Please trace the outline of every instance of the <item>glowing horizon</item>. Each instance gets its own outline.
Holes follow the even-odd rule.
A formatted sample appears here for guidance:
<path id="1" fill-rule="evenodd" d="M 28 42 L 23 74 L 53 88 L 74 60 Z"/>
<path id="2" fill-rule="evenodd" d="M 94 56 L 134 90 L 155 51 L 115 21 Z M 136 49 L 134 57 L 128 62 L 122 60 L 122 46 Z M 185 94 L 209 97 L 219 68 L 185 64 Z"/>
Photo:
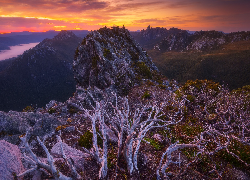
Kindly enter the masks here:
<path id="1" fill-rule="evenodd" d="M 206 30 L 214 30 L 226 32 L 245 31 L 250 31 L 250 21 L 248 17 L 250 17 L 250 1 L 246 0 L 205 0 L 201 1 L 197 0 L 131 0 L 127 1 L 123 0 L 118 1 L 110 0 L 53 0 L 55 1 L 41 0 L 34 1 L 28 0 L 0 0 L 0 33 L 29 31 L 42 32 L 52 30 L 60 31 L 61 30 L 95 30 L 105 26 L 109 27 L 114 26 L 123 26 L 132 31 L 145 29 L 149 25 L 153 27 L 163 27 L 168 29 L 174 27 L 181 29 L 193 31 Z"/>

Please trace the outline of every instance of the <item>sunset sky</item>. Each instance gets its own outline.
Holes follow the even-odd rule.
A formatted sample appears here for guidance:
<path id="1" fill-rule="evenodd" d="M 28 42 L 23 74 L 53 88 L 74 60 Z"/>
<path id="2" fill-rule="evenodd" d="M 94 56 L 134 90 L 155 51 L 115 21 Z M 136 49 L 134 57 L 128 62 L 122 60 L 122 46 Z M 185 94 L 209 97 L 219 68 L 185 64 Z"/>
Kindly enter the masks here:
<path id="1" fill-rule="evenodd" d="M 104 26 L 120 26 L 124 25 L 129 30 L 138 30 L 145 29 L 149 24 L 153 27 L 163 27 L 168 28 L 175 27 L 187 30 L 215 30 L 227 32 L 242 31 L 250 31 L 250 0 L 52 0 L 0 0 L 0 33 L 22 31 L 36 31 L 59 30 L 71 30 L 75 29 L 88 30 L 94 30 Z"/>

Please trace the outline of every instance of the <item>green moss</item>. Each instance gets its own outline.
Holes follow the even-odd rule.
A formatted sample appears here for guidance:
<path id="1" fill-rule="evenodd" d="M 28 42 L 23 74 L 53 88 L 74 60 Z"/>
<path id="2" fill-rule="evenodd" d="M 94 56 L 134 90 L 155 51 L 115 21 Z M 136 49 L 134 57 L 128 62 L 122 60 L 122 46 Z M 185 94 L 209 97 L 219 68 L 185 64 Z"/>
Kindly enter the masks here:
<path id="1" fill-rule="evenodd" d="M 166 112 L 169 111 L 173 111 L 177 112 L 178 111 L 178 107 L 175 107 L 171 105 L 168 105 L 164 107 L 164 109 Z"/>
<path id="2" fill-rule="evenodd" d="M 90 149 L 92 146 L 92 141 L 93 135 L 89 130 L 85 132 L 84 135 L 80 136 L 80 139 L 78 141 L 79 146 L 84 147 L 88 149 Z"/>
<path id="3" fill-rule="evenodd" d="M 98 55 L 94 56 L 92 58 L 92 67 L 91 65 L 93 72 L 94 70 L 94 74 L 97 78 L 99 71 L 97 67 L 98 61 L 100 60 Z"/>
<path id="4" fill-rule="evenodd" d="M 190 160 L 194 158 L 197 154 L 198 153 L 197 149 L 193 148 L 184 148 L 180 150 L 182 151 L 181 152 Z"/>
<path id="5" fill-rule="evenodd" d="M 148 79 L 152 79 L 152 73 L 149 67 L 143 62 L 138 62 L 135 64 L 137 71 L 138 69 L 138 73 L 142 76 Z"/>
<path id="6" fill-rule="evenodd" d="M 240 161 L 237 161 L 239 160 L 230 154 L 225 151 L 227 150 L 222 150 L 220 151 L 215 155 L 219 158 L 221 158 L 225 161 L 235 166 L 240 168 L 244 166 Z"/>
<path id="7" fill-rule="evenodd" d="M 24 112 L 34 112 L 35 110 L 32 106 L 28 106 L 24 108 L 23 111 Z"/>
<path id="8" fill-rule="evenodd" d="M 70 125 L 61 125 L 57 127 L 56 130 L 57 131 L 62 130 L 69 126 Z"/>
<path id="9" fill-rule="evenodd" d="M 146 85 L 150 86 L 154 86 L 155 84 L 155 83 L 149 80 L 147 80 L 146 83 Z"/>
<path id="10" fill-rule="evenodd" d="M 186 124 L 182 125 L 178 126 L 178 127 L 181 131 L 183 133 L 187 135 L 187 136 L 191 136 L 192 137 L 196 136 L 202 132 L 204 131 L 202 127 L 203 126 L 196 125 L 190 126 L 189 124 Z"/>
<path id="11" fill-rule="evenodd" d="M 56 112 L 56 109 L 54 108 L 50 108 L 48 111 L 49 114 L 52 114 Z"/>
<path id="12" fill-rule="evenodd" d="M 115 162 L 117 161 L 117 155 L 114 148 L 113 147 L 112 145 L 111 151 L 108 153 L 107 164 L 108 168 L 111 168 L 115 166 Z"/>
<path id="13" fill-rule="evenodd" d="M 145 91 L 141 98 L 142 99 L 149 99 L 151 96 L 152 95 L 148 92 L 150 91 Z"/>
<path id="14" fill-rule="evenodd" d="M 203 173 L 201 174 L 206 174 L 211 170 L 212 170 L 211 166 L 208 165 L 211 163 L 209 158 L 207 156 L 203 156 L 198 162 L 197 167 L 199 172 Z"/>
<path id="15" fill-rule="evenodd" d="M 131 55 L 131 59 L 134 63 L 135 62 L 139 60 L 139 56 L 138 53 L 135 52 L 131 50 L 130 50 L 127 52 Z"/>
<path id="16" fill-rule="evenodd" d="M 169 126 L 169 132 L 167 134 L 168 138 L 171 139 L 171 143 L 176 143 L 174 142 L 179 141 L 181 143 L 188 143 L 192 142 L 195 138 L 197 136 L 202 132 L 204 131 L 203 127 L 200 125 L 196 123 L 195 124 L 191 124 L 190 121 L 188 121 L 186 122 L 181 124 Z"/>
<path id="17" fill-rule="evenodd" d="M 103 56 L 106 58 L 110 57 L 111 55 L 111 53 L 109 49 L 104 48 Z"/>
<path id="18" fill-rule="evenodd" d="M 88 131 L 85 132 L 84 135 L 80 136 L 80 140 L 79 138 L 78 143 L 81 147 L 86 147 L 84 148 L 90 149 L 92 147 L 93 143 L 92 138 L 93 140 L 93 133 L 88 130 Z M 98 134 L 97 139 L 97 144 L 101 147 L 103 146 L 103 142 L 101 137 Z M 100 134 L 101 134 L 98 129 L 97 127 L 96 131 Z"/>
<path id="19" fill-rule="evenodd" d="M 194 102 L 195 101 L 195 97 L 192 95 L 188 94 L 187 96 L 187 100 L 191 101 L 189 102 Z"/>
<path id="20" fill-rule="evenodd" d="M 161 150 L 163 147 L 163 145 L 157 141 L 154 140 L 149 138 L 143 138 L 147 141 L 150 142 L 151 147 L 152 146 L 157 150 Z"/>
<path id="21" fill-rule="evenodd" d="M 168 87 L 165 85 L 160 84 L 157 86 L 161 89 L 166 89 Z"/>
<path id="22" fill-rule="evenodd" d="M 198 123 L 199 121 L 199 119 L 192 116 L 188 116 L 187 119 L 188 122 L 194 123 Z"/>
<path id="23" fill-rule="evenodd" d="M 97 68 L 97 63 L 99 60 L 99 56 L 95 55 L 97 56 L 93 56 L 92 59 L 92 69 Z"/>
<path id="24" fill-rule="evenodd" d="M 12 172 L 12 175 L 14 180 L 18 180 L 17 174 L 14 172 Z"/>
<path id="25" fill-rule="evenodd" d="M 180 90 L 179 89 L 174 92 L 176 95 L 177 100 L 178 99 L 182 97 L 182 94 Z"/>
<path id="26" fill-rule="evenodd" d="M 188 80 L 182 87 L 182 91 L 183 89 L 186 93 L 190 91 L 190 87 L 193 87 L 197 92 L 201 92 L 202 89 L 204 89 L 206 93 L 207 92 L 210 90 L 213 90 L 216 96 L 216 94 L 220 91 L 221 85 L 220 87 L 219 83 L 216 83 L 210 80 L 199 80 L 191 81 L 193 80 Z"/>

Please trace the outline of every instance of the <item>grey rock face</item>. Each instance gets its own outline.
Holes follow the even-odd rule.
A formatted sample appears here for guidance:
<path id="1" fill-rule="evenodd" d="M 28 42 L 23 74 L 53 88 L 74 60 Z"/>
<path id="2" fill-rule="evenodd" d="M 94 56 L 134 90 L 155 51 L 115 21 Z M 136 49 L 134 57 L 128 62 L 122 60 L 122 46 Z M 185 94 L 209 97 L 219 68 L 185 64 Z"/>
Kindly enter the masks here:
<path id="1" fill-rule="evenodd" d="M 32 128 L 31 134 L 37 136 L 43 136 L 50 133 L 55 130 L 56 127 L 60 125 L 61 125 L 61 123 L 57 118 L 52 116 L 48 114 L 42 114 L 44 115 L 40 114 L 42 115 L 38 116 L 39 119 L 38 120 L 34 126 Z"/>
<path id="2" fill-rule="evenodd" d="M 52 132 L 57 126 L 61 125 L 61 123 L 57 118 L 52 116 L 48 114 L 35 113 L 31 112 L 20 112 L 10 111 L 9 113 L 1 112 L 0 113 L 0 138 L 3 139 L 7 140 L 7 141 L 15 144 L 19 141 L 19 137 L 17 136 L 24 134 L 28 129 L 30 130 L 30 134 L 36 136 L 44 136 L 44 135 Z"/>
<path id="3" fill-rule="evenodd" d="M 112 86 L 117 90 L 119 94 L 124 95 L 133 86 L 138 83 L 143 79 L 152 79 L 153 74 L 154 72 L 158 73 L 157 67 L 153 64 L 151 59 L 146 53 L 139 45 L 135 43 L 128 30 L 124 28 L 114 27 L 111 29 L 105 27 L 100 29 L 101 30 L 91 32 L 83 41 L 76 51 L 76 57 L 73 63 L 74 75 L 78 85 L 84 87 L 82 88 L 94 87 L 94 86 L 102 90 Z"/>
<path id="4" fill-rule="evenodd" d="M 73 148 L 64 143 L 62 143 L 63 150 L 66 156 L 71 157 L 77 156 L 82 157 L 89 157 L 89 154 L 84 153 L 81 151 Z M 62 157 L 61 147 L 61 143 L 59 142 L 57 143 L 53 146 L 51 150 L 51 154 L 55 157 Z"/>
<path id="5" fill-rule="evenodd" d="M 63 150 L 67 158 L 72 158 L 70 159 L 74 161 L 73 162 L 78 170 L 82 171 L 84 170 L 84 166 L 85 158 L 87 158 L 91 155 L 82 152 L 82 151 L 75 149 L 71 147 L 64 143 L 62 143 Z M 51 151 L 51 155 L 54 155 L 52 156 L 60 158 L 62 157 L 61 146 L 61 145 L 58 141 L 53 147 Z"/>
<path id="6" fill-rule="evenodd" d="M 25 170 L 21 161 L 22 154 L 21 153 L 18 147 L 18 146 L 11 144 L 3 140 L 0 140 L 0 179 L 3 180 L 13 180 L 14 178 L 14 174 L 16 175 L 25 171 Z"/>

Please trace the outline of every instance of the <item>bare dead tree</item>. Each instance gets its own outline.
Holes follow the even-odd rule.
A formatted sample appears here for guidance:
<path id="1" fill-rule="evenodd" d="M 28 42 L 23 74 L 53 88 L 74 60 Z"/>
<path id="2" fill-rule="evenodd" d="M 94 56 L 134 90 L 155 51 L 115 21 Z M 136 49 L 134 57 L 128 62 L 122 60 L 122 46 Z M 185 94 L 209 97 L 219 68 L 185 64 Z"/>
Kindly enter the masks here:
<path id="1" fill-rule="evenodd" d="M 130 174 L 134 172 L 138 172 L 137 161 L 138 163 L 138 155 L 141 143 L 149 130 L 155 128 L 162 128 L 166 127 L 170 125 L 178 124 L 183 118 L 182 110 L 184 101 L 180 102 L 176 104 L 178 111 L 168 116 L 168 120 L 162 120 L 162 116 L 163 108 L 168 103 L 168 101 L 157 104 L 150 104 L 142 105 L 138 108 L 133 111 L 130 108 L 127 97 L 123 98 L 119 97 L 120 105 L 118 105 L 118 99 L 115 95 L 116 99 L 115 105 L 111 106 L 114 108 L 114 116 L 109 116 L 109 127 L 115 131 L 118 136 L 118 149 L 117 158 L 118 160 L 122 151 L 127 163 L 127 168 Z"/>
<path id="2" fill-rule="evenodd" d="M 64 175 L 59 171 L 57 170 L 55 165 L 54 164 L 54 160 L 47 148 L 44 144 L 40 139 L 41 138 L 37 137 L 37 140 L 42 147 L 45 152 L 47 156 L 47 163 L 43 163 L 32 151 L 28 143 L 27 135 L 28 137 L 29 132 L 27 131 L 26 135 L 20 138 L 22 141 L 24 145 L 26 150 L 29 154 L 31 157 L 31 158 L 27 156 L 24 153 L 24 159 L 29 163 L 30 163 L 32 168 L 16 176 L 19 177 L 24 176 L 24 175 L 29 173 L 40 169 L 41 167 L 44 171 L 45 170 L 51 174 L 56 180 L 66 180 L 79 179 L 81 178 L 79 174 L 76 172 L 75 168 L 72 163 L 70 159 L 66 156 L 63 150 L 62 143 L 60 136 L 56 136 L 58 137 L 58 140 L 61 144 L 61 150 L 63 157 L 63 158 L 68 165 L 69 163 L 69 165 L 71 172 L 71 177 L 68 177 Z"/>
<path id="3" fill-rule="evenodd" d="M 166 169 L 172 164 L 177 164 L 184 171 L 193 163 L 197 162 L 200 158 L 200 155 L 213 156 L 218 152 L 224 150 L 243 164 L 249 167 L 249 164 L 242 159 L 239 155 L 230 149 L 232 142 L 235 141 L 248 145 L 250 144 L 250 125 L 249 102 L 244 94 L 239 96 L 222 89 L 218 92 L 207 90 L 203 86 L 198 93 L 194 88 L 190 87 L 188 95 L 195 97 L 191 103 L 188 99 L 188 96 L 184 93 L 177 98 L 175 93 L 171 92 L 160 94 L 153 91 L 151 100 L 145 103 L 140 103 L 131 105 L 127 97 L 119 97 L 115 94 L 99 102 L 89 93 L 94 103 L 88 103 L 93 109 L 85 109 L 81 103 L 82 97 L 78 97 L 79 103 L 68 102 L 81 111 L 85 112 L 83 116 L 88 117 L 91 122 L 93 137 L 92 139 L 93 147 L 91 151 L 83 147 L 85 151 L 95 158 L 100 166 L 99 173 L 99 178 L 103 179 L 107 178 L 108 166 L 107 167 L 108 151 L 108 137 L 107 132 L 110 128 L 118 138 L 117 147 L 117 152 L 116 173 L 119 165 L 118 160 L 122 155 L 126 161 L 127 169 L 131 176 L 135 173 L 139 173 L 138 164 L 138 155 L 140 150 L 141 144 L 148 132 L 154 128 L 163 128 L 167 129 L 170 125 L 179 125 L 184 119 L 184 110 L 188 113 L 199 120 L 202 124 L 203 131 L 194 137 L 191 137 L 192 141 L 188 143 L 179 143 L 178 141 L 169 145 L 163 153 L 156 172 L 158 179 L 165 178 L 169 178 L 170 173 L 166 173 Z M 30 157 L 24 155 L 25 159 L 32 165 L 32 168 L 17 176 L 22 176 L 38 169 L 43 169 L 50 173 L 56 179 L 79 179 L 80 177 L 69 158 L 67 158 L 63 151 L 61 138 L 58 135 L 58 141 L 61 142 L 61 149 L 63 158 L 71 170 L 71 176 L 67 177 L 57 170 L 54 164 L 53 158 L 41 140 L 37 138 L 38 141 L 43 148 L 47 155 L 48 163 L 42 163 L 39 159 L 31 150 L 28 144 L 27 135 L 21 138 Z M 197 152 L 192 161 L 186 164 L 182 163 L 179 154 L 179 161 L 173 161 L 173 153 L 184 148 L 194 148 Z M 97 140 L 97 136 L 101 137 L 103 146 L 99 146 Z M 220 179 L 220 174 L 214 165 L 212 171 L 217 173 Z M 172 106 L 173 110 L 166 110 L 164 108 Z M 209 149 L 208 145 L 212 143 L 214 147 Z M 190 105 L 192 112 L 187 112 Z"/>
<path id="4" fill-rule="evenodd" d="M 104 121 L 105 114 L 106 112 L 103 104 L 96 101 L 96 106 L 93 111 L 84 109 L 86 110 L 85 111 L 86 115 L 90 118 L 92 123 L 93 141 L 93 145 L 94 151 L 93 156 L 101 166 L 99 173 L 99 178 L 101 179 L 106 177 L 108 168 L 107 165 L 107 156 L 108 152 L 107 141 L 107 132 Z M 97 141 L 97 137 L 98 135 L 96 130 L 97 124 L 96 125 L 97 121 L 99 123 L 101 127 L 101 131 L 103 143 L 103 148 L 98 147 Z M 103 153 L 101 154 L 100 155 L 100 150 Z M 88 150 L 86 151 L 90 153 Z"/>

